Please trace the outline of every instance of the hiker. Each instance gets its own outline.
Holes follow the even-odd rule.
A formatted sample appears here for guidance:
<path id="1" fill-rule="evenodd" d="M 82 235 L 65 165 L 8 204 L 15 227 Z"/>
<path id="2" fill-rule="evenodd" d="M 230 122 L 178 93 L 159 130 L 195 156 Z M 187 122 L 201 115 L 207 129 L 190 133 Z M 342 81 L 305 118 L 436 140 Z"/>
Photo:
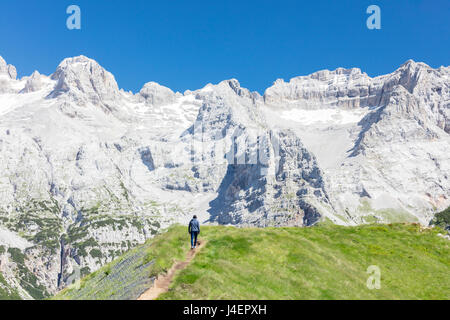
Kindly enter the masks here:
<path id="1" fill-rule="evenodd" d="M 200 225 L 197 219 L 197 217 L 195 214 L 189 224 L 188 231 L 190 233 L 191 237 L 191 249 L 192 249 L 196 248 L 197 244 L 197 238 L 200 233 Z"/>

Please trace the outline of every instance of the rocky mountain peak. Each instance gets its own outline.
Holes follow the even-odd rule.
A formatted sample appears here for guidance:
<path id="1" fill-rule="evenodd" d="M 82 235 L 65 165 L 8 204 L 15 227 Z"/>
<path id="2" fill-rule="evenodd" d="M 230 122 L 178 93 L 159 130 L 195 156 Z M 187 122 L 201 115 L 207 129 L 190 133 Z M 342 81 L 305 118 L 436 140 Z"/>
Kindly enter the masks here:
<path id="1" fill-rule="evenodd" d="M 34 71 L 32 75 L 28 78 L 26 83 L 24 89 L 21 90 L 20 93 L 25 93 L 34 92 L 40 90 L 42 87 L 42 78 L 41 74 L 37 71 Z"/>
<path id="2" fill-rule="evenodd" d="M 443 77 L 440 73 L 444 73 L 447 71 L 443 69 L 434 69 L 424 63 L 420 62 L 416 62 L 412 60 L 408 60 L 403 64 L 394 72 L 390 75 L 386 82 L 387 86 L 384 86 L 390 88 L 396 85 L 400 85 L 404 87 L 409 93 L 413 93 L 417 89 L 422 92 L 418 94 L 421 96 L 425 94 L 423 91 L 428 87 L 433 82 L 441 82 Z"/>
<path id="3" fill-rule="evenodd" d="M 414 72 L 420 70 L 431 70 L 432 68 L 426 64 L 422 62 L 415 62 L 415 61 L 411 59 L 409 60 L 408 60 L 399 67 L 394 73 L 397 72 L 403 73 L 404 72 Z"/>
<path id="4" fill-rule="evenodd" d="M 14 80 L 15 80 L 17 76 L 17 72 L 16 68 L 12 65 L 8 65 L 4 59 L 0 56 L 0 75 L 5 75 Z"/>
<path id="5" fill-rule="evenodd" d="M 431 69 L 431 67 L 425 63 L 421 62 L 417 62 L 412 59 L 410 59 L 406 61 L 399 67 L 398 71 L 399 70 L 409 69 L 422 68 L 427 69 Z"/>
<path id="6" fill-rule="evenodd" d="M 253 96 L 251 92 L 247 89 L 246 88 L 242 88 L 238 80 L 236 79 L 228 79 L 230 80 L 225 80 L 221 82 L 218 84 L 218 88 L 223 89 L 231 89 L 234 93 L 240 97 L 247 98 L 253 98 Z"/>
<path id="7" fill-rule="evenodd" d="M 365 73 L 358 68 L 344 69 L 346 68 L 339 68 L 333 71 L 327 70 L 322 70 L 306 76 L 301 76 L 293 78 L 288 82 L 280 79 L 275 82 L 273 86 L 267 89 L 264 95 L 264 99 L 266 103 L 274 106 L 278 106 L 288 101 L 295 104 L 299 107 L 311 109 L 340 106 L 347 108 L 354 108 L 368 104 L 369 88 L 371 78 Z M 361 104 L 359 99 L 354 98 L 359 96 L 365 99 Z"/>
<path id="8" fill-rule="evenodd" d="M 54 90 L 49 97 L 56 97 L 66 93 L 76 98 L 77 101 L 84 100 L 83 98 L 87 98 L 87 100 L 96 105 L 101 104 L 108 104 L 109 102 L 117 100 L 120 96 L 118 85 L 113 75 L 107 71 L 95 61 L 84 56 L 65 58 L 59 65 L 51 77 L 52 80 L 58 80 Z"/>
<path id="9" fill-rule="evenodd" d="M 160 106 L 170 104 L 175 102 L 177 97 L 176 93 L 175 93 L 170 89 L 166 87 L 162 86 L 155 82 L 148 82 L 144 86 L 140 91 L 138 95 L 140 100 L 153 106 Z"/>
<path id="10" fill-rule="evenodd" d="M 338 76 L 345 76 L 349 78 L 357 78 L 361 76 L 361 75 L 365 75 L 368 76 L 364 73 L 362 73 L 361 69 L 357 68 L 351 68 L 347 69 L 342 67 L 331 71 L 329 70 L 323 70 L 316 72 L 315 72 L 310 75 L 306 78 L 319 80 L 321 81 L 328 80 L 333 77 Z M 298 79 L 302 79 L 305 77 L 297 77 L 293 79 L 292 80 L 294 81 Z"/>
<path id="11" fill-rule="evenodd" d="M 195 91 L 186 91 L 184 96 L 154 82 L 148 82 L 136 95 L 119 91 L 114 77 L 94 60 L 81 56 L 63 60 L 50 80 L 37 72 L 16 82 L 13 69 L 0 59 L 0 172 L 4 173 L 0 181 L 0 233 L 7 236 L 6 245 L 22 253 L 27 273 L 23 275 L 12 259 L 1 263 L 13 271 L 4 277 L 27 297 L 38 289 L 43 295 L 52 294 L 70 283 L 75 270 L 80 269 L 82 275 L 96 270 L 116 257 L 174 223 L 186 223 L 195 212 L 202 220 L 242 226 L 311 226 L 325 216 L 335 223 L 347 225 L 381 222 L 429 222 L 435 211 L 450 206 L 450 147 L 449 66 L 435 69 L 410 60 L 391 74 L 370 78 L 358 68 L 325 70 L 286 81 L 278 79 L 261 100 L 233 78 Z M 22 287 L 21 279 L 29 274 L 36 278 L 36 288 Z M 34 94 L 18 94 L 23 89 Z"/>

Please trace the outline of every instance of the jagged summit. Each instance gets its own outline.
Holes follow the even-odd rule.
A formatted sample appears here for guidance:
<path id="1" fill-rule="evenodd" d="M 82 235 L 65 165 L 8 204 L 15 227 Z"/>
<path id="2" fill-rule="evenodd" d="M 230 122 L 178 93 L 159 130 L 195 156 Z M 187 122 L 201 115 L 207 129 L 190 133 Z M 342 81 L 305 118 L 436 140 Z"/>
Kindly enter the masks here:
<path id="1" fill-rule="evenodd" d="M 0 56 L 0 75 L 5 75 L 14 80 L 15 80 L 17 76 L 17 72 L 16 68 L 12 65 L 8 65 L 4 59 Z"/>
<path id="2" fill-rule="evenodd" d="M 101 104 L 112 105 L 120 96 L 118 85 L 113 75 L 107 71 L 95 61 L 84 56 L 69 58 L 65 59 L 60 63 L 55 72 L 51 75 L 51 79 L 57 81 L 55 88 L 49 97 L 57 97 L 65 93 L 69 94 L 79 100 L 86 100 L 96 105 Z"/>
<path id="3" fill-rule="evenodd" d="M 423 62 L 417 62 L 412 59 L 410 59 L 406 61 L 399 67 L 399 69 L 411 67 L 413 68 L 418 67 L 429 69 L 432 69 L 429 65 Z"/>
<path id="4" fill-rule="evenodd" d="M 34 92 L 39 90 L 43 87 L 43 83 L 41 74 L 37 71 L 34 71 L 30 77 L 28 78 L 26 83 L 24 89 L 21 90 L 20 93 L 27 93 Z"/>
<path id="5" fill-rule="evenodd" d="M 408 60 L 399 67 L 394 73 L 414 72 L 417 72 L 421 70 L 435 70 L 425 63 L 421 62 L 415 62 L 415 61 L 411 59 L 409 60 Z"/>
<path id="6" fill-rule="evenodd" d="M 70 57 L 69 57 L 62 60 L 57 67 L 55 74 L 56 72 L 57 74 L 58 70 L 74 69 L 79 68 L 78 70 L 82 70 L 78 67 L 83 66 L 84 66 L 84 69 L 105 69 L 95 60 L 90 58 L 83 55 L 78 56 Z"/>

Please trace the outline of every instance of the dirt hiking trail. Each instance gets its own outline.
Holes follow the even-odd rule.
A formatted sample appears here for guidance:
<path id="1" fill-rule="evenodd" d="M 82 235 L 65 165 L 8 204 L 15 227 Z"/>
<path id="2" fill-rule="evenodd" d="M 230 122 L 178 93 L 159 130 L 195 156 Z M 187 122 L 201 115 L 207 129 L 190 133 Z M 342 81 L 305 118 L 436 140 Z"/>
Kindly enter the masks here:
<path id="1" fill-rule="evenodd" d="M 198 245 L 196 249 L 192 249 L 188 251 L 187 255 L 185 260 L 180 262 L 176 262 L 169 270 L 166 274 L 159 275 L 157 279 L 154 282 L 153 286 L 141 295 L 137 300 L 154 300 L 158 298 L 161 294 L 167 292 L 172 281 L 177 271 L 184 270 L 182 269 L 186 268 L 200 250 L 206 245 L 206 241 L 205 240 L 201 241 L 198 241 Z"/>

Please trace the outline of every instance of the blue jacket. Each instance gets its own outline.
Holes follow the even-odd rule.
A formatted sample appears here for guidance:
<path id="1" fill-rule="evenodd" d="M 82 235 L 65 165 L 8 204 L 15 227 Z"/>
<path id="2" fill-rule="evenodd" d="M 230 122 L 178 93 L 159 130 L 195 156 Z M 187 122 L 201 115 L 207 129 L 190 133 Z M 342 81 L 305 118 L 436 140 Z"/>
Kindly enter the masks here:
<path id="1" fill-rule="evenodd" d="M 192 219 L 189 224 L 188 232 L 190 233 L 193 232 L 199 232 L 200 234 L 200 225 L 197 219 Z"/>

